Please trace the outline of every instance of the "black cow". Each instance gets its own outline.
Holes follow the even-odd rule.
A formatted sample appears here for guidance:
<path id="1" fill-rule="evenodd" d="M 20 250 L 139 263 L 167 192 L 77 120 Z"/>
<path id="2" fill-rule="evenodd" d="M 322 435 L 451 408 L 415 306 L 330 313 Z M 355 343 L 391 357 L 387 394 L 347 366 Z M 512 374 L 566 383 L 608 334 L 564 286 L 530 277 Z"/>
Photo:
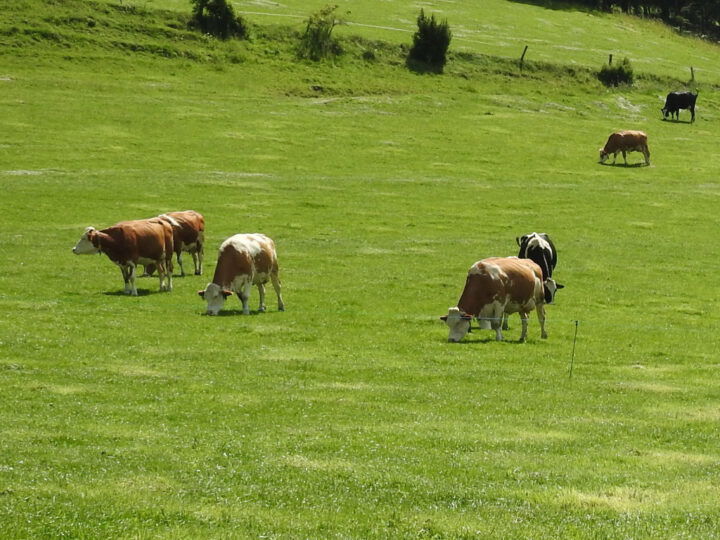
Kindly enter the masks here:
<path id="1" fill-rule="evenodd" d="M 669 115 L 672 119 L 673 115 L 677 121 L 679 118 L 679 109 L 689 109 L 691 113 L 691 122 L 694 122 L 695 118 L 695 106 L 698 93 L 694 94 L 690 92 L 672 92 L 667 95 L 665 105 L 661 110 L 666 120 Z"/>

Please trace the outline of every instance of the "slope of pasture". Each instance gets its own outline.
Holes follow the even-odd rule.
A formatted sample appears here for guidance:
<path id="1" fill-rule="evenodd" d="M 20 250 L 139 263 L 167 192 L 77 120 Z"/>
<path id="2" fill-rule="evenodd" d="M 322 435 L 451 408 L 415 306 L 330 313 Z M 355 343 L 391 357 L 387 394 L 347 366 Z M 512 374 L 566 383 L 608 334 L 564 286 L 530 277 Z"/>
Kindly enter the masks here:
<path id="1" fill-rule="evenodd" d="M 391 63 L 297 64 L 282 49 L 258 40 L 229 62 L 160 58 L 156 55 L 77 44 L 64 49 L 40 41 L 0 53 L 0 183 L 4 195 L 0 223 L 0 384 L 0 529 L 5 537 L 444 537 L 718 537 L 717 359 L 718 287 L 714 278 L 720 187 L 715 152 L 720 142 L 720 106 L 711 91 L 704 95 L 696 124 L 660 121 L 658 108 L 665 89 L 646 83 L 633 90 L 612 91 L 551 71 L 535 71 L 524 77 L 479 70 L 471 61 L 443 77 L 416 76 Z M 517 344 L 518 318 L 502 344 L 480 331 L 454 346 L 437 317 L 457 301 L 468 266 L 481 257 L 515 253 L 514 236 L 534 229 L 552 233 L 561 253 L 556 277 L 567 285 L 548 312 L 549 339 L 542 341 L 533 315 L 527 344 Z M 157 279 L 143 278 L 139 298 L 123 297 L 120 273 L 105 257 L 76 257 L 69 251 L 85 227 L 192 207 L 207 216 L 207 275 L 176 278 L 173 293 L 157 293 Z M 269 312 L 245 317 L 232 297 L 222 317 L 206 317 L 196 292 L 211 278 L 215 250 L 224 237 L 240 231 L 268 233 L 278 246 L 287 312 L 279 313 L 269 291 Z M 598 165 L 597 150 L 609 132 L 620 127 L 644 128 L 650 136 L 652 167 Z M 201 59 L 216 45 L 188 42 Z"/>
<path id="2" fill-rule="evenodd" d="M 690 78 L 690 66 L 694 66 L 699 84 L 720 82 L 717 47 L 703 40 L 679 36 L 676 32 L 660 23 L 651 20 L 572 8 L 563 9 L 546 9 L 532 1 L 512 0 L 485 0 L 477 2 L 437 0 L 419 3 L 408 1 L 379 2 L 371 0 L 354 0 L 350 2 L 337 2 L 337 13 L 346 24 L 337 28 L 338 35 L 352 34 L 399 43 L 409 43 L 416 28 L 416 18 L 421 7 L 428 13 L 447 19 L 453 32 L 452 49 L 518 59 L 525 45 L 530 46 L 526 59 L 571 64 L 599 69 L 611 53 L 617 58 L 629 57 L 637 69 L 644 72 L 686 80 Z M 279 2 L 249 0 L 230 2 L 236 11 L 252 22 L 263 24 L 292 24 L 301 31 L 309 14 L 326 4 L 294 0 Z M 150 0 L 146 5 L 171 9 L 186 13 L 190 11 L 190 0 Z"/>

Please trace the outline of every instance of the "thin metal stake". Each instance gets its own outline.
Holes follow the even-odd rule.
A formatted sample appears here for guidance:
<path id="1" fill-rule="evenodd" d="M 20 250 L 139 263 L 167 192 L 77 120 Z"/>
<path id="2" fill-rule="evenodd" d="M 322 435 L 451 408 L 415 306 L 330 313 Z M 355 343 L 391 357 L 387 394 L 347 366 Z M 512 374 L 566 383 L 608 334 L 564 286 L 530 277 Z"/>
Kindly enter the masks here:
<path id="1" fill-rule="evenodd" d="M 575 319 L 575 330 L 573 344 L 571 360 L 569 375 L 570 380 L 572 378 L 574 362 L 575 354 L 576 343 L 578 330 L 579 321 Z"/>

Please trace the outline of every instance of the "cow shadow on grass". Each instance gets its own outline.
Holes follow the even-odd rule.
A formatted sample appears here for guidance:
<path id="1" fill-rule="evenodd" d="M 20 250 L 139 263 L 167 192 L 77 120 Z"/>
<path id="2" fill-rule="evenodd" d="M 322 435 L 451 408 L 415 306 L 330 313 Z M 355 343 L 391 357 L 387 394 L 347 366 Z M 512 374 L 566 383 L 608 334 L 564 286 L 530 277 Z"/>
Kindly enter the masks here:
<path id="1" fill-rule="evenodd" d="M 634 168 L 649 167 L 650 165 L 643 162 L 624 164 L 626 163 L 611 163 L 607 162 L 603 163 L 602 162 L 598 162 L 600 165 L 608 167 Z"/>
<path id="2" fill-rule="evenodd" d="M 667 122 L 675 124 L 693 124 L 692 120 L 683 120 L 677 119 L 663 118 L 662 120 L 663 122 Z"/>
<path id="3" fill-rule="evenodd" d="M 512 345 L 523 344 L 528 342 L 526 341 L 521 341 L 518 339 L 508 339 L 506 338 L 499 342 L 493 337 L 474 339 L 465 338 L 459 342 L 455 343 L 452 343 L 452 345 L 485 345 L 493 343 L 503 343 Z"/>
<path id="4" fill-rule="evenodd" d="M 132 295 L 127 294 L 122 290 L 117 290 L 115 291 L 107 291 L 103 292 L 103 295 L 110 296 L 115 296 L 122 297 L 126 296 L 128 297 L 132 297 Z M 141 289 L 137 288 L 137 296 L 147 296 L 160 293 L 160 291 L 155 291 L 148 289 Z"/>
<path id="5" fill-rule="evenodd" d="M 201 316 L 214 317 L 221 317 L 248 316 L 267 315 L 271 312 L 263 312 L 256 310 L 251 310 L 249 314 L 245 315 L 241 309 L 222 309 L 217 315 L 213 316 L 209 315 L 204 311 L 202 312 Z"/>

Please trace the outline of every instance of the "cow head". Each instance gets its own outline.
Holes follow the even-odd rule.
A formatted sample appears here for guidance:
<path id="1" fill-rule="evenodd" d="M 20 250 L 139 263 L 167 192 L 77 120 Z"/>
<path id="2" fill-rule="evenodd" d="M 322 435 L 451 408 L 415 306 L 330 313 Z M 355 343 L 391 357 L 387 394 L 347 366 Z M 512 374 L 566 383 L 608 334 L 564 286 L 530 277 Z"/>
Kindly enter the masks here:
<path id="1" fill-rule="evenodd" d="M 564 285 L 556 282 L 553 278 L 549 278 L 544 281 L 544 295 L 546 304 L 550 304 L 554 302 L 554 298 L 557 290 L 564 288 Z"/>
<path id="2" fill-rule="evenodd" d="M 609 156 L 609 152 L 606 152 L 604 148 L 600 148 L 602 149 L 599 149 L 599 159 L 600 163 L 604 163 L 607 159 Z"/>
<path id="3" fill-rule="evenodd" d="M 207 303 L 207 309 L 206 313 L 209 315 L 217 315 L 224 305 L 225 301 L 228 296 L 232 295 L 232 291 L 226 290 L 221 288 L 219 284 L 211 283 L 206 286 L 206 290 L 198 291 L 199 296 L 203 298 Z"/>
<path id="4" fill-rule="evenodd" d="M 667 118 L 669 114 L 669 110 L 666 108 L 664 107 L 660 109 L 662 113 L 664 118 Z"/>
<path id="5" fill-rule="evenodd" d="M 74 254 L 78 255 L 81 254 L 96 254 L 100 252 L 99 245 L 98 247 L 94 241 L 98 231 L 93 227 L 87 227 L 80 239 L 72 250 Z"/>
<path id="6" fill-rule="evenodd" d="M 469 332 L 472 316 L 465 313 L 456 307 L 451 307 L 448 312 L 448 315 L 440 317 L 447 325 L 449 328 L 449 332 L 448 341 L 453 342 L 458 342 Z"/>

